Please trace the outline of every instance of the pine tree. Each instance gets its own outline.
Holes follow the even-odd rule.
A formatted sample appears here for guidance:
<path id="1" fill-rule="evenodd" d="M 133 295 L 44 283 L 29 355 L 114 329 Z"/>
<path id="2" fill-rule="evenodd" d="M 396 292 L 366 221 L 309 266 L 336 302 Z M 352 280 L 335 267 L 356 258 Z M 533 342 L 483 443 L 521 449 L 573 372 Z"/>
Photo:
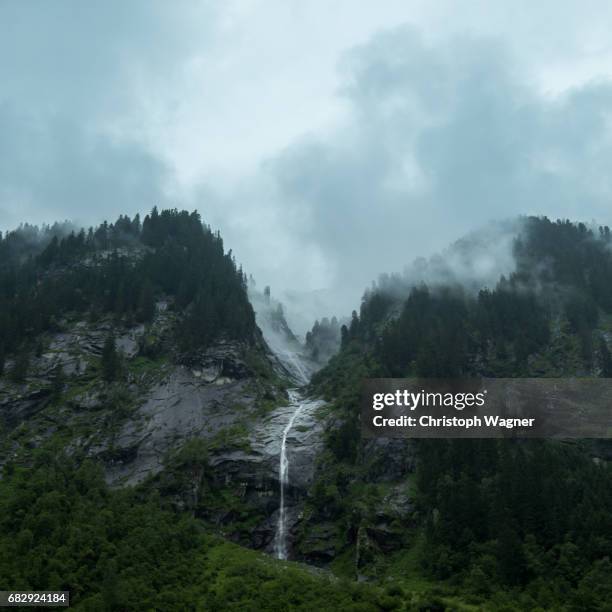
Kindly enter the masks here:
<path id="1" fill-rule="evenodd" d="M 347 326 L 343 324 L 341 327 L 341 347 L 345 348 L 348 343 L 349 337 L 349 332 Z"/>
<path id="2" fill-rule="evenodd" d="M 119 356 L 116 349 L 116 344 L 114 335 L 112 333 L 107 336 L 103 347 L 101 361 L 103 377 L 107 382 L 115 381 L 119 373 Z"/>
<path id="3" fill-rule="evenodd" d="M 132 233 L 137 236 L 140 234 L 141 230 L 141 224 L 140 217 L 139 213 L 137 213 L 134 218 L 132 222 Z"/>
<path id="4" fill-rule="evenodd" d="M 17 356 L 14 362 L 11 372 L 10 376 L 12 381 L 16 383 L 21 383 L 25 381 L 28 373 L 29 367 L 29 356 L 27 350 L 23 349 Z"/>
<path id="5" fill-rule="evenodd" d="M 138 316 L 140 321 L 145 322 L 149 322 L 153 319 L 155 312 L 155 303 L 153 287 L 147 279 L 143 285 L 140 293 L 138 307 Z"/>
<path id="6" fill-rule="evenodd" d="M 499 526 L 499 532 L 497 540 L 497 558 L 499 570 L 501 575 L 507 583 L 513 585 L 522 583 L 525 573 L 525 558 L 523 553 L 522 544 L 515 525 L 506 521 Z"/>
<path id="7" fill-rule="evenodd" d="M 58 363 L 54 368 L 52 374 L 52 392 L 55 397 L 59 397 L 63 390 L 65 382 L 65 377 L 63 368 L 61 363 Z"/>
<path id="8" fill-rule="evenodd" d="M 601 372 L 600 376 L 606 378 L 612 378 L 612 356 L 608 348 L 606 341 L 602 338 L 600 342 L 599 353 L 600 358 Z"/>
<path id="9" fill-rule="evenodd" d="M 350 325 L 349 330 L 349 334 L 350 338 L 357 338 L 359 331 L 359 318 L 356 311 L 354 309 L 352 312 Z"/>

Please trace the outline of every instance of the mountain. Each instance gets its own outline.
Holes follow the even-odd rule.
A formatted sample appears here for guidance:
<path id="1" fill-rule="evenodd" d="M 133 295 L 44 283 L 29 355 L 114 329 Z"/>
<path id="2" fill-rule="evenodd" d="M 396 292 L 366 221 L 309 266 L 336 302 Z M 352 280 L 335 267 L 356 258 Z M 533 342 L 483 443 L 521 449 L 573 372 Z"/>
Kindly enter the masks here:
<path id="1" fill-rule="evenodd" d="M 487 609 L 604 609 L 612 591 L 610 556 L 612 549 L 612 445 L 603 441 L 552 442 L 541 440 L 362 440 L 359 423 L 361 380 L 367 377 L 472 377 L 611 377 L 610 344 L 612 337 L 612 255 L 609 229 L 540 218 L 525 218 L 513 243 L 515 270 L 491 288 L 468 289 L 457 283 L 434 282 L 431 287 L 385 282 L 365 294 L 360 310 L 342 330 L 342 349 L 311 381 L 312 392 L 326 396 L 337 425 L 326 437 L 327 450 L 312 489 L 302 535 L 323 527 L 328 535 L 327 560 L 354 558 L 347 570 L 378 581 L 397 580 L 408 571 L 412 577 L 403 583 L 438 592 L 441 607 L 458 597 Z M 296 542 L 306 557 L 312 554 L 308 542 Z"/>
<path id="2" fill-rule="evenodd" d="M 286 391 L 307 380 L 293 365 L 301 363 L 290 350 L 274 353 L 262 335 L 248 297 L 247 280 L 220 238 L 201 222 L 198 213 L 155 209 L 143 219 L 123 217 L 87 231 L 64 226 L 39 229 L 26 226 L 0 239 L 0 364 L 0 583 L 23 589 L 55 588 L 71 591 L 71 606 L 81 610 L 202 609 L 244 609 L 258 601 L 263 610 L 284 601 L 307 611 L 327 601 L 341 607 L 361 601 L 374 605 L 383 592 L 376 588 L 338 587 L 327 576 L 296 567 L 288 568 L 267 555 L 255 554 L 229 541 L 274 553 L 279 511 L 279 454 L 284 429 L 297 407 Z M 316 402 L 303 405 L 291 439 L 301 450 L 291 461 L 301 472 L 286 491 L 285 521 L 295 521 L 298 503 L 306 494 L 323 425 Z M 270 321 L 287 347 L 300 348 L 277 308 L 273 313 L 255 301 L 264 330 Z M 239 595 L 234 588 L 238 575 L 242 586 Z"/>
<path id="3" fill-rule="evenodd" d="M 612 256 L 609 229 L 528 217 L 471 235 L 431 262 L 419 262 L 399 276 L 384 276 L 368 290 L 352 318 L 315 321 L 303 345 L 286 322 L 292 319 L 268 288 L 260 292 L 197 213 L 155 209 L 142 220 L 125 216 L 86 231 L 63 224 L 41 229 L 25 226 L 0 238 L 0 582 L 17 588 L 71 590 L 71 607 L 83 610 L 280 610 L 603 610 L 612 597 L 611 446 L 601 441 L 426 440 L 362 439 L 358 422 L 362 378 L 418 376 L 563 377 L 612 375 Z"/>

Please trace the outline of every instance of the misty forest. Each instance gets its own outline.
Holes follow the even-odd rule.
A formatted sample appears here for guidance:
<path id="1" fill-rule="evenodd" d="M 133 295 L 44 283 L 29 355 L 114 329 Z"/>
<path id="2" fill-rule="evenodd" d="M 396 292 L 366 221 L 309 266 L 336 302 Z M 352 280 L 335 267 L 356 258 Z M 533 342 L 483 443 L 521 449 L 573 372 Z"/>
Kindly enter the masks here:
<path id="1" fill-rule="evenodd" d="M 194 212 L 154 209 L 143 218 L 125 216 L 86 230 L 62 223 L 40 228 L 25 224 L 0 236 L 0 584 L 3 588 L 70 591 L 72 608 L 88 611 L 137 610 L 402 610 L 579 611 L 612 610 L 612 445 L 600 440 L 425 440 L 362 438 L 358 414 L 362 379 L 372 377 L 612 377 L 612 239 L 609 228 L 540 217 L 519 218 L 512 238 L 514 267 L 491 286 L 401 274 L 384 275 L 366 291 L 352 313 L 328 313 L 302 338 L 291 329 L 287 307 L 239 266 L 222 239 Z M 462 241 L 463 257 L 470 257 L 470 239 Z"/>

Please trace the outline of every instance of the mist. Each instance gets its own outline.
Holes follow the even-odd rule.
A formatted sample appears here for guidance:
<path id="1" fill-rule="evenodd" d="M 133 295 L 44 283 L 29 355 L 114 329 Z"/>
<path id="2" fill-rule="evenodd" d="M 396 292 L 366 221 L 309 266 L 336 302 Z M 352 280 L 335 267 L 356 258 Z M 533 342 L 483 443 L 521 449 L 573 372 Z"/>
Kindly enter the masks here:
<path id="1" fill-rule="evenodd" d="M 510 230 L 497 226 L 529 213 L 609 224 L 611 188 L 608 159 L 612 156 L 610 52 L 606 24 L 612 23 L 612 8 L 603 2 L 591 11 L 545 2 L 529 10 L 539 28 L 521 18 L 515 3 L 472 3 L 462 8 L 445 1 L 443 9 L 421 2 L 382 1 L 374 8 L 341 1 L 333 10 L 319 0 L 309 3 L 118 2 L 90 5 L 63 0 L 51 4 L 10 0 L 1 4 L 0 105 L 0 229 L 6 231 L 26 222 L 39 224 L 67 218 L 84 227 L 123 215 L 146 214 L 153 206 L 198 209 L 206 223 L 220 232 L 239 263 L 285 305 L 288 323 L 301 336 L 317 317 L 345 316 L 358 307 L 364 291 L 383 274 L 398 274 L 406 281 L 493 283 L 500 272 L 512 271 Z"/>

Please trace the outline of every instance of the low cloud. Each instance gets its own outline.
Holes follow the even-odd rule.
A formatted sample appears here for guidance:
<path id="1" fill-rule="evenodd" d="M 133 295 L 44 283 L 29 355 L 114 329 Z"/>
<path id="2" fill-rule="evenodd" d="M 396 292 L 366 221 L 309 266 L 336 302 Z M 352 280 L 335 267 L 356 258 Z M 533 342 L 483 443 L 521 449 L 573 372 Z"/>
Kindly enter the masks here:
<path id="1" fill-rule="evenodd" d="M 45 222 L 68 219 L 86 223 L 92 219 L 106 217 L 113 219 L 126 211 L 132 213 L 159 200 L 164 190 L 164 182 L 168 177 L 168 171 L 162 162 L 137 143 L 115 141 L 110 137 L 85 130 L 70 120 L 59 116 L 38 121 L 22 115 L 8 104 L 0 105 L 0 160 L 0 215 L 5 228 L 12 228 L 24 221 Z"/>
<path id="2" fill-rule="evenodd" d="M 345 123 L 329 135 L 304 137 L 264 164 L 260 172 L 272 186 L 264 205 L 286 220 L 283 241 L 289 237 L 293 248 L 282 264 L 299 270 L 291 289 L 315 289 L 317 274 L 308 274 L 312 265 L 302 248 L 314 244 L 320 260 L 328 262 L 333 278 L 323 279 L 342 308 L 356 304 L 363 289 L 382 272 L 399 271 L 420 255 L 429 256 L 475 228 L 486 225 L 490 220 L 529 214 L 607 221 L 612 188 L 607 168 L 612 152 L 609 110 L 612 106 L 612 84 L 606 81 L 590 83 L 553 98 L 544 97 L 522 79 L 521 71 L 506 48 L 495 41 L 458 38 L 434 45 L 426 42 L 416 29 L 404 27 L 378 34 L 367 44 L 348 52 L 341 65 L 344 84 L 341 93 L 351 109 Z M 236 243 L 255 249 L 257 243 L 245 234 Z M 507 263 L 509 248 L 500 249 L 500 269 Z M 276 239 L 273 233 L 267 242 L 273 252 Z M 246 260 L 258 261 L 247 249 Z M 315 278 L 308 287 L 302 278 Z M 256 187 L 250 197 L 257 199 Z"/>
<path id="3" fill-rule="evenodd" d="M 549 38 L 533 38 L 531 23 L 509 18 L 514 5 L 472 4 L 476 16 L 458 14 L 455 29 L 443 27 L 440 14 L 456 14 L 452 2 L 433 16 L 424 2 L 407 12 L 403 2 L 384 2 L 379 10 L 353 9 L 354 3 L 343 3 L 335 19 L 357 12 L 338 43 L 332 27 L 323 27 L 326 4 L 292 5 L 281 11 L 260 3 L 112 1 L 96 6 L 72 0 L 26 3 L 8 0 L 0 5 L 0 19 L 6 26 L 0 44 L 0 227 L 7 230 L 22 221 L 39 222 L 68 218 L 90 223 L 159 205 L 198 208 L 260 285 L 270 284 L 276 297 L 290 292 L 293 303 L 307 303 L 307 317 L 341 315 L 357 306 L 362 292 L 380 273 L 400 271 L 420 256 L 428 257 L 487 222 L 531 213 L 609 223 L 612 80 L 589 80 L 585 75 L 601 73 L 599 57 L 607 58 L 605 28 L 580 14 L 576 29 L 571 10 L 553 14 L 555 32 L 564 32 L 564 44 L 551 34 L 556 54 L 536 53 Z M 357 40 L 367 41 L 344 52 L 334 79 L 329 66 L 337 62 L 337 51 Z M 320 49 L 307 46 L 319 24 L 324 39 Z M 503 250 L 493 252 L 501 269 L 506 267 Z M 385 27 L 413 16 L 415 25 Z M 539 7 L 533 14 L 544 21 L 550 11 Z M 574 86 L 557 77 L 567 68 Z M 541 83 L 554 82 L 553 95 Z M 370 27 L 374 11 L 381 19 Z"/>
<path id="4" fill-rule="evenodd" d="M 87 224 L 126 213 L 133 214 L 164 202 L 172 182 L 172 171 L 163 157 L 148 145 L 142 121 L 151 122 L 152 107 L 160 112 L 174 101 L 172 96 L 157 94 L 172 90 L 177 78 L 177 66 L 202 47 L 197 38 L 211 39 L 216 17 L 210 2 L 191 3 L 185 0 L 169 3 L 158 0 L 111 0 L 98 5 L 72 0 L 22 2 L 18 0 L 7 0 L 0 5 L 0 21 L 3 25 L 0 51 L 0 229 L 10 229 L 24 221 L 37 223 L 68 219 Z"/>

